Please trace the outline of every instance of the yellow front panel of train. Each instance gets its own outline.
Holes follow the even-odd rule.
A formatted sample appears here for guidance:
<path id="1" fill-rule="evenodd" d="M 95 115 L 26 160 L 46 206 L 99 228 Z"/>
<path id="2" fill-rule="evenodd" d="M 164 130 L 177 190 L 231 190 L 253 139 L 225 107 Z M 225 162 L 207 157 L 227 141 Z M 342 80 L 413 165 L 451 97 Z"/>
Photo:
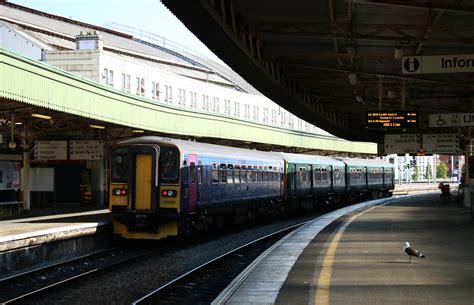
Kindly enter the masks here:
<path id="1" fill-rule="evenodd" d="M 151 209 L 151 200 L 152 178 L 152 154 L 137 154 L 136 157 L 135 195 L 135 210 L 142 210 Z"/>

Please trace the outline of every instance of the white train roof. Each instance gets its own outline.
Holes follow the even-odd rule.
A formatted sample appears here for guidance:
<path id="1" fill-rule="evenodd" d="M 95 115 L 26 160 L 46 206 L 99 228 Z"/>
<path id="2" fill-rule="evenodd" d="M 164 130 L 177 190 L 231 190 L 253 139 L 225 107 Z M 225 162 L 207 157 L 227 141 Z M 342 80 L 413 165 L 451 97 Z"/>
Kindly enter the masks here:
<path id="1" fill-rule="evenodd" d="M 388 162 L 376 159 L 370 159 L 350 158 L 342 158 L 341 160 L 345 163 L 350 166 L 368 166 L 389 167 L 394 167 L 394 165 Z"/>
<path id="2" fill-rule="evenodd" d="M 308 163 L 306 164 L 315 163 L 329 165 L 344 166 L 344 163 L 341 161 L 331 157 L 314 155 L 295 154 L 291 153 L 276 153 L 282 155 L 284 159 L 291 163 L 299 163 L 303 164 Z"/>
<path id="3" fill-rule="evenodd" d="M 224 158 L 231 158 L 241 160 L 247 160 L 269 162 L 278 162 L 283 166 L 283 159 L 281 155 L 261 151 L 239 148 L 230 147 L 211 144 L 198 142 L 174 139 L 161 137 L 150 136 L 146 136 L 128 140 L 118 143 L 119 145 L 126 144 L 155 144 L 159 145 L 162 144 L 175 145 L 185 154 L 195 154 L 198 156 L 214 156 Z"/>

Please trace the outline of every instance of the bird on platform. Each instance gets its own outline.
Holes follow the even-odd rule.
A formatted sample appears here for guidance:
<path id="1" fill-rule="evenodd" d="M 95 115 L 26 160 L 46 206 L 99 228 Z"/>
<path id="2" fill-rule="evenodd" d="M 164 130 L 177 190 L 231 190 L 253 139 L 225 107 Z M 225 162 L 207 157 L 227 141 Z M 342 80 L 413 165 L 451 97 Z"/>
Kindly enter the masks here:
<path id="1" fill-rule="evenodd" d="M 411 248 L 409 242 L 405 242 L 403 248 L 403 250 L 404 254 L 409 256 L 409 263 L 411 263 L 411 260 L 412 256 L 415 257 L 422 258 L 426 258 L 422 253 L 415 249 Z"/>

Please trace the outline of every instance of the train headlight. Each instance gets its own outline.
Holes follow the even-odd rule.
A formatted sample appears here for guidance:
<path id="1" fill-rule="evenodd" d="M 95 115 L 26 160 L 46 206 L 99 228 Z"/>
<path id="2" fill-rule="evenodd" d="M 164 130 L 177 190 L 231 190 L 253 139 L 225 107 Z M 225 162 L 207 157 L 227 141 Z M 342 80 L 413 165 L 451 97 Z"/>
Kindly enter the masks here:
<path id="1" fill-rule="evenodd" d="M 125 189 L 113 189 L 113 194 L 116 196 L 126 196 L 128 193 L 129 192 Z"/>
<path id="2" fill-rule="evenodd" d="M 176 197 L 177 193 L 173 190 L 163 190 L 161 194 L 162 194 L 163 197 Z"/>

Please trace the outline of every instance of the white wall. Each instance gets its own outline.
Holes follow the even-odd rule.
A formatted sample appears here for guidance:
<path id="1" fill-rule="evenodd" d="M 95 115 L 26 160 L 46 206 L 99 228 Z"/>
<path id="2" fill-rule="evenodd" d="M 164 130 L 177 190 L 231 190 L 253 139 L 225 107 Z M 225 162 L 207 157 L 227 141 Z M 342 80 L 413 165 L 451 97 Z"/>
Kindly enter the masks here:
<path id="1" fill-rule="evenodd" d="M 35 44 L 4 24 L 0 23 L 0 46 L 2 47 L 18 53 L 24 56 L 27 56 L 41 61 L 41 55 L 42 51 L 40 47 Z"/>

